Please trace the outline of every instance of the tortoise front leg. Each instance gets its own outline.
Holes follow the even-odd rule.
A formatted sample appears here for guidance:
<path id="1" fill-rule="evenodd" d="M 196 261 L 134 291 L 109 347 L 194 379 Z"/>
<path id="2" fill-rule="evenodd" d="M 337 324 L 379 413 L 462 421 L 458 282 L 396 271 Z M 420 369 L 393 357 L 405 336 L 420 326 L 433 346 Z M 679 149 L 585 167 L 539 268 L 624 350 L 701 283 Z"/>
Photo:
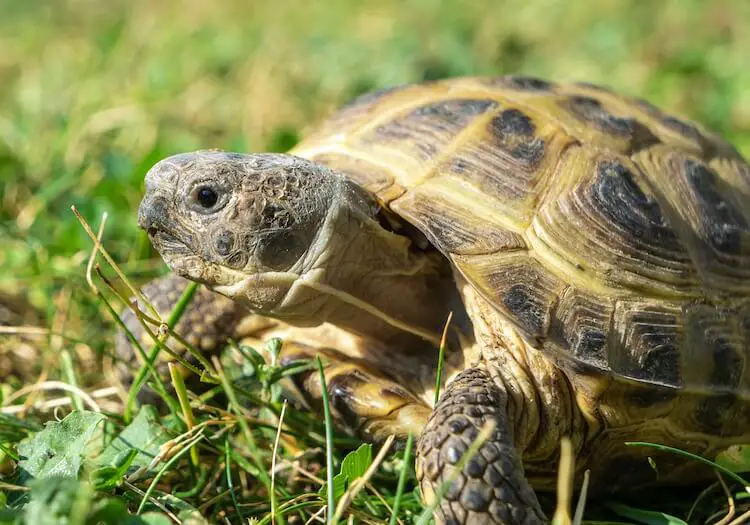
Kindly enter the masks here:
<path id="1" fill-rule="evenodd" d="M 508 397 L 503 387 L 492 380 L 488 372 L 480 368 L 470 368 L 458 374 L 443 393 L 418 442 L 417 459 L 417 474 L 423 493 L 428 501 L 435 497 L 439 487 L 453 476 L 455 480 L 445 493 L 436 510 L 436 518 L 439 523 L 452 524 L 535 524 L 547 523 L 534 492 L 525 478 L 520 456 L 513 443 L 513 431 L 507 412 Z M 466 462 L 462 471 L 457 473 L 454 467 L 477 437 L 482 426 L 489 421 L 494 421 L 494 432 L 473 457 Z"/>
<path id="2" fill-rule="evenodd" d="M 419 436 L 432 411 L 424 402 L 399 383 L 374 369 L 366 363 L 326 347 L 306 345 L 286 336 L 283 341 L 280 357 L 281 364 L 285 364 L 304 359 L 313 359 L 320 354 L 324 367 L 324 373 L 329 400 L 335 419 L 365 440 L 380 442 L 392 434 L 403 440 L 409 433 Z M 322 388 L 318 368 L 306 372 L 295 375 L 291 378 L 295 388 L 308 404 L 322 410 Z"/>

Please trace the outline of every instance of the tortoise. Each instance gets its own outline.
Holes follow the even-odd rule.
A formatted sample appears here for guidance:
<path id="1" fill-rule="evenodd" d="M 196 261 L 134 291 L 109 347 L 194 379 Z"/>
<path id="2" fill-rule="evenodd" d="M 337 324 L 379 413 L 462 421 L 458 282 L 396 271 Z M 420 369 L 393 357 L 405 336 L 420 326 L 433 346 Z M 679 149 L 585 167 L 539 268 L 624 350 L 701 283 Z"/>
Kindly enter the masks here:
<path id="1" fill-rule="evenodd" d="M 563 436 L 570 437 L 578 478 L 589 468 L 593 485 L 609 489 L 693 482 L 705 476 L 705 467 L 650 449 L 626 446 L 632 440 L 659 442 L 708 457 L 750 439 L 750 371 L 750 166 L 729 143 L 697 124 L 669 114 L 646 102 L 586 83 L 554 83 L 527 76 L 453 78 L 371 92 L 344 106 L 287 154 L 242 153 L 208 150 L 178 154 L 159 161 L 147 174 L 137 221 L 174 274 L 144 289 L 166 311 L 189 279 L 206 285 L 179 328 L 205 349 L 246 328 L 260 339 L 281 335 L 287 360 L 322 352 L 327 358 L 327 386 L 338 418 L 368 440 L 417 433 L 417 477 L 426 500 L 434 499 L 440 483 L 453 479 L 434 512 L 439 523 L 545 523 L 536 491 L 553 490 Z M 444 373 L 439 399 L 434 403 L 438 348 L 449 315 Z M 485 426 L 492 432 L 458 473 L 460 460 Z M 300 382 L 310 398 L 320 400 L 321 388 L 312 375 Z"/>

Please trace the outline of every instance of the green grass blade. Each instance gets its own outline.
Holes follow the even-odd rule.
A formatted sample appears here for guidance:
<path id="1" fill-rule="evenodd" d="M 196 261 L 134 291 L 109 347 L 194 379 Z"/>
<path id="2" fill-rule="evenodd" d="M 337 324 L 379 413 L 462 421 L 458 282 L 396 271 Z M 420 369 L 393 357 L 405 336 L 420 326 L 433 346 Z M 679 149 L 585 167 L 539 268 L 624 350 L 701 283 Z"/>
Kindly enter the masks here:
<path id="1" fill-rule="evenodd" d="M 744 487 L 750 486 L 746 480 L 734 472 L 727 468 L 712 461 L 702 457 L 677 448 L 659 444 L 647 442 L 626 442 L 625 444 L 629 446 L 645 446 L 655 448 L 659 450 L 670 452 L 693 460 L 708 465 L 732 479 Z"/>
<path id="2" fill-rule="evenodd" d="M 231 472 L 232 458 L 230 444 L 228 439 L 224 440 L 225 473 L 227 484 L 233 504 L 241 522 L 244 522 L 245 518 L 239 505 L 234 488 Z"/>
<path id="3" fill-rule="evenodd" d="M 333 458 L 333 427 L 326 382 L 323 366 L 319 355 L 316 355 L 316 361 L 320 377 L 325 424 L 326 442 L 326 464 L 327 494 L 327 523 L 332 523 L 332 519 L 335 511 L 335 499 L 333 477 L 334 479 Z"/>
<path id="4" fill-rule="evenodd" d="M 75 372 L 72 359 L 69 352 L 66 350 L 61 351 L 61 361 L 62 369 L 66 382 L 74 387 L 78 388 L 78 383 Z M 70 393 L 68 395 L 75 409 L 81 411 L 85 409 L 82 401 L 79 396 Z"/>
<path id="5" fill-rule="evenodd" d="M 127 338 L 144 359 L 144 366 L 148 367 L 152 374 L 155 389 L 159 395 L 172 410 L 175 413 L 178 409 L 178 403 L 167 391 L 163 381 L 161 377 L 156 370 L 153 363 L 148 358 L 140 344 L 120 318 L 117 312 L 108 300 L 105 298 L 103 294 L 99 294 L 99 298 L 112 318 L 113 318 L 120 329 L 125 333 Z M 132 420 L 132 416 L 128 417 L 127 407 L 126 405 L 123 418 L 127 424 Z"/>
<path id="6" fill-rule="evenodd" d="M 144 365 L 140 369 L 129 391 L 124 413 L 126 421 L 131 421 L 133 409 L 138 394 L 149 373 L 153 370 L 153 367 Z M 199 285 L 195 282 L 191 282 L 184 291 L 174 308 L 173 308 L 167 321 L 169 327 L 174 327 L 184 313 Z M 162 343 L 156 342 L 151 348 L 146 358 L 147 363 L 153 365 L 157 358 L 162 348 Z M 154 371 L 155 375 L 159 374 Z"/>
<path id="7" fill-rule="evenodd" d="M 403 459 L 404 464 L 399 476 L 396 494 L 395 495 L 391 516 L 389 521 L 389 525 L 395 525 L 400 507 L 408 472 L 409 472 L 411 463 L 411 455 L 414 437 L 411 431 L 408 435 L 405 447 Z"/>
<path id="8" fill-rule="evenodd" d="M 203 439 L 203 435 L 200 434 L 185 444 L 182 450 L 181 450 L 168 460 L 155 476 L 146 491 L 136 512 L 137 515 L 141 513 L 145 504 L 157 485 L 159 481 L 172 465 L 176 463 L 183 456 L 191 450 L 199 441 Z"/>
<path id="9" fill-rule="evenodd" d="M 213 356 L 213 364 L 218 374 L 225 392 L 229 401 L 230 408 L 237 418 L 237 422 L 247 443 L 250 454 L 254 461 L 258 477 L 270 494 L 271 486 L 270 478 L 261 459 L 260 453 L 257 444 L 239 404 L 236 394 L 232 385 L 226 376 L 217 357 Z"/>
<path id="10" fill-rule="evenodd" d="M 665 513 L 653 511 L 649 511 L 635 508 L 619 503 L 612 502 L 607 504 L 613 511 L 622 516 L 647 525 L 689 525 L 685 521 Z"/>
<path id="11" fill-rule="evenodd" d="M 444 357 L 448 330 L 454 313 L 450 311 L 444 327 L 440 343 L 435 387 L 434 404 L 436 406 L 438 402 L 441 388 L 444 364 Z"/>

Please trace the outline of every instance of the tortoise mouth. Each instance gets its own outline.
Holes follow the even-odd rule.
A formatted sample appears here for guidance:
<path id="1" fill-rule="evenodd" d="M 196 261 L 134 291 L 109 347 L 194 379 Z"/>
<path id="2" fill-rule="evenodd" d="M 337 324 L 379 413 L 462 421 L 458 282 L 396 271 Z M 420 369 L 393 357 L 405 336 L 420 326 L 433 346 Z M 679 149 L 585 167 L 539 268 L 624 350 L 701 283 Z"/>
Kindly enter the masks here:
<path id="1" fill-rule="evenodd" d="M 177 254 L 194 254 L 189 248 L 189 239 L 184 239 L 172 232 L 162 228 L 148 227 L 146 231 L 150 241 L 154 247 L 160 254 L 163 258 Z"/>

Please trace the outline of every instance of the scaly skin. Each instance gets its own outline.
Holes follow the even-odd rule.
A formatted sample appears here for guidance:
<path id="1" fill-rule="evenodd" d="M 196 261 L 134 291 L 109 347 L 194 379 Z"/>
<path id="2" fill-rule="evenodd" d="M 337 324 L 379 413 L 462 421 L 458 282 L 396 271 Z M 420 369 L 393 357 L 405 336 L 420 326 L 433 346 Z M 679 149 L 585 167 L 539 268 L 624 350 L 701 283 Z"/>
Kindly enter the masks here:
<path id="1" fill-rule="evenodd" d="M 508 396 L 504 389 L 492 380 L 489 373 L 481 368 L 469 368 L 458 375 L 443 393 L 420 438 L 417 451 L 417 475 L 423 492 L 429 501 L 446 481 L 455 475 L 455 480 L 449 487 L 439 505 L 436 514 L 442 524 L 509 524 L 528 525 L 546 522 L 534 492 L 525 478 L 521 459 L 513 443 L 513 429 L 507 412 Z M 490 420 L 496 425 L 491 436 L 465 464 L 462 472 L 456 473 L 454 467 L 477 437 L 481 428 Z"/>

